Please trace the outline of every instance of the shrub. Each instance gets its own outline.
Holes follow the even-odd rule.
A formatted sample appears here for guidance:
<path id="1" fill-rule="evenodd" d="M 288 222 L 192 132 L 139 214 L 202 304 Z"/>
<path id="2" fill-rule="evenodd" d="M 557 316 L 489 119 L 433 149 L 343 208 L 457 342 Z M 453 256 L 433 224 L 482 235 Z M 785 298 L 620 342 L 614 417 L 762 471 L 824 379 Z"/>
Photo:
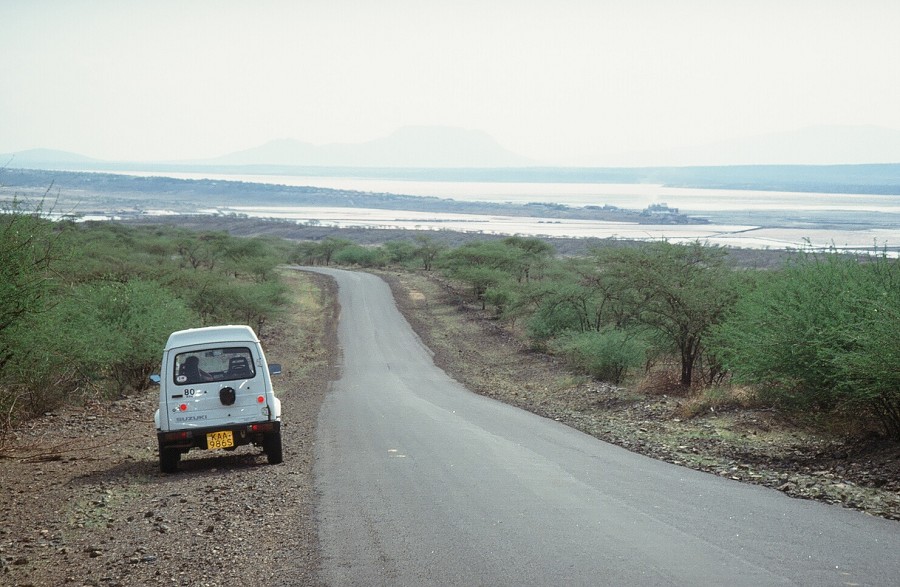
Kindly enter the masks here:
<path id="1" fill-rule="evenodd" d="M 28 414 L 35 414 L 55 407 L 86 391 L 104 395 L 111 391 L 121 392 L 130 387 L 145 389 L 148 375 L 157 368 L 162 348 L 169 333 L 194 324 L 196 317 L 185 306 L 183 302 L 157 283 L 136 280 L 128 283 L 106 282 L 77 285 L 61 294 L 51 309 L 19 327 L 15 334 L 15 361 L 7 370 L 7 380 L 15 383 L 8 388 L 16 391 L 18 408 Z"/>
<path id="2" fill-rule="evenodd" d="M 358 266 L 365 268 L 369 268 L 384 267 L 388 261 L 388 257 L 386 253 L 383 249 L 370 248 L 353 244 L 355 245 L 349 245 L 335 252 L 333 256 L 333 261 L 340 265 Z"/>
<path id="3" fill-rule="evenodd" d="M 149 373 L 158 367 L 159 355 L 169 333 L 187 327 L 213 323 L 248 323 L 261 332 L 268 319 L 286 303 L 285 290 L 273 269 L 293 248 L 265 238 L 241 239 L 222 233 L 195 233 L 180 229 L 151 227 L 133 228 L 111 223 L 54 223 L 42 217 L 40 208 L 32 212 L 15 208 L 0 216 L 0 409 L 6 425 L 21 415 L 40 413 L 89 391 L 93 394 L 144 388 Z M 329 241 L 328 247 L 340 245 L 341 241 Z"/>
<path id="4" fill-rule="evenodd" d="M 561 355 L 573 366 L 597 379 L 617 384 L 624 379 L 629 369 L 643 365 L 647 346 L 639 338 L 628 332 L 613 329 L 565 334 L 551 343 L 552 350 Z"/>
<path id="5" fill-rule="evenodd" d="M 896 326 L 900 317 L 900 267 L 897 260 L 881 256 L 862 263 L 853 258 L 834 254 L 822 256 L 808 254 L 799 258 L 792 266 L 764 281 L 738 303 L 732 315 L 715 333 L 719 356 L 738 381 L 759 384 L 761 392 L 776 404 L 802 410 L 811 408 L 826 411 L 855 410 L 863 417 L 875 418 L 885 433 L 900 439 L 900 335 Z"/>
<path id="6" fill-rule="evenodd" d="M 601 302 L 596 294 L 591 289 L 563 278 L 535 287 L 527 288 L 523 297 L 523 302 L 531 304 L 535 309 L 527 321 L 526 325 L 529 336 L 537 342 L 541 342 L 567 331 L 576 331 L 580 332 L 601 329 L 602 325 L 599 320 Z"/>
<path id="7" fill-rule="evenodd" d="M 10 331 L 19 323 L 42 311 L 46 305 L 46 299 L 51 289 L 49 270 L 55 254 L 54 247 L 56 239 L 51 222 L 43 217 L 41 208 L 27 210 L 14 201 L 11 207 L 0 212 L 0 372 L 6 362 L 12 358 L 11 346 L 13 341 Z"/>
<path id="8" fill-rule="evenodd" d="M 516 293 L 513 287 L 506 283 L 502 283 L 495 286 L 489 287 L 484 294 L 484 299 L 485 303 L 491 305 L 494 309 L 495 316 L 500 316 L 516 301 Z"/>
<path id="9" fill-rule="evenodd" d="M 581 333 L 582 316 L 576 307 L 569 304 L 542 304 L 528 320 L 526 324 L 528 336 L 538 342 L 546 341 L 567 332 L 576 333 Z"/>
<path id="10" fill-rule="evenodd" d="M 178 283 L 189 307 L 199 315 L 199 322 L 203 324 L 246 324 L 252 326 L 260 335 L 268 320 L 277 313 L 286 302 L 286 288 L 280 281 L 248 282 L 227 278 L 221 275 L 203 273 L 196 276 L 184 276 Z"/>
<path id="11" fill-rule="evenodd" d="M 408 241 L 398 240 L 386 242 L 381 248 L 389 263 L 395 264 L 412 266 L 416 259 L 418 250 L 414 244 Z"/>
<path id="12" fill-rule="evenodd" d="M 476 302 L 480 302 L 482 310 L 486 309 L 487 301 L 485 295 L 489 289 L 498 287 L 509 279 L 509 275 L 502 271 L 480 266 L 472 266 L 468 267 L 460 267 L 454 270 L 451 275 L 455 278 L 468 284 L 471 288 L 473 298 Z"/>

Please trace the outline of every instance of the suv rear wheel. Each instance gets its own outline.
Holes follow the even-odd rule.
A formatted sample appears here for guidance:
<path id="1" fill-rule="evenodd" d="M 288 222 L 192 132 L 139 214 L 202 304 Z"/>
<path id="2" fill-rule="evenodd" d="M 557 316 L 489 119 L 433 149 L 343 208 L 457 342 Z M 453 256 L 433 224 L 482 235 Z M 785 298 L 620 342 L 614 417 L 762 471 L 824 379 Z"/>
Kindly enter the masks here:
<path id="1" fill-rule="evenodd" d="M 278 464 L 283 461 L 281 432 L 279 431 L 264 435 L 263 448 L 269 464 Z"/>
<path id="2" fill-rule="evenodd" d="M 159 451 L 160 461 L 160 470 L 165 473 L 176 473 L 179 460 L 180 460 L 181 452 L 177 449 L 164 448 L 161 446 Z"/>

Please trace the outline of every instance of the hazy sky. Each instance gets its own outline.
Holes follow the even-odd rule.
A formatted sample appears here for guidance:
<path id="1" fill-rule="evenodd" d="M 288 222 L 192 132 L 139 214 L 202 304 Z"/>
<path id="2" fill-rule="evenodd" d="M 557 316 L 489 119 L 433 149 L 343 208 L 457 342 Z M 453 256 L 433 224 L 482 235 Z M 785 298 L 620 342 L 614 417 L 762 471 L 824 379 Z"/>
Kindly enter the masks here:
<path id="1" fill-rule="evenodd" d="M 139 160 L 213 157 L 282 137 L 320 144 L 372 140 L 407 125 L 441 125 L 483 130 L 508 149 L 546 163 L 603 165 L 608 153 L 662 149 L 825 124 L 874 125 L 900 130 L 900 3 L 896 0 L 418 0 L 176 1 L 0 0 L 0 153 L 39 147 L 68 150 L 103 159 Z"/>

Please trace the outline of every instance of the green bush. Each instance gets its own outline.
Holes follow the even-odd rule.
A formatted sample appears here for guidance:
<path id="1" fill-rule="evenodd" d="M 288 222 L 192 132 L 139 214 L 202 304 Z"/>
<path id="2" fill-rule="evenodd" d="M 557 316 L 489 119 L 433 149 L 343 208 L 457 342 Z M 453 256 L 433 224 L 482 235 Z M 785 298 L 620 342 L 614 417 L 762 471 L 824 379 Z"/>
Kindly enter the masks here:
<path id="1" fill-rule="evenodd" d="M 395 265 L 412 266 L 417 258 L 418 249 L 414 244 L 408 241 L 399 240 L 395 241 L 389 241 L 380 247 L 388 262 Z"/>
<path id="2" fill-rule="evenodd" d="M 287 259 L 289 263 L 300 265 L 315 265 L 321 261 L 320 252 L 317 244 L 313 242 L 302 242 L 296 244 L 293 249 L 289 254 Z"/>
<path id="3" fill-rule="evenodd" d="M 511 284 L 503 282 L 487 288 L 484 293 L 484 303 L 493 307 L 494 314 L 499 317 L 511 306 L 515 304 L 517 297 L 517 292 Z"/>
<path id="4" fill-rule="evenodd" d="M 39 413 L 88 392 L 102 396 L 132 388 L 144 390 L 150 373 L 158 368 L 161 351 L 169 333 L 196 324 L 196 316 L 187 309 L 183 302 L 157 283 L 136 280 L 128 283 L 102 282 L 78 285 L 61 293 L 52 308 L 17 327 L 15 334 L 15 360 L 6 371 L 6 378 L 18 395 L 19 408 L 28 413 Z"/>
<path id="5" fill-rule="evenodd" d="M 416 244 L 415 257 L 421 260 L 422 264 L 422 268 L 426 271 L 431 271 L 434 263 L 444 251 L 445 247 L 438 243 L 428 236 L 424 235 L 419 235 L 415 237 Z"/>
<path id="6" fill-rule="evenodd" d="M 231 284 L 230 293 L 226 304 L 221 307 L 223 316 L 216 322 L 246 324 L 252 326 L 258 335 L 262 335 L 269 320 L 276 316 L 287 302 L 287 287 L 279 281 L 268 281 L 260 284 L 237 283 Z"/>
<path id="7" fill-rule="evenodd" d="M 385 251 L 380 248 L 370 248 L 357 245 L 349 245 L 335 252 L 333 256 L 333 261 L 340 265 L 368 268 L 384 267 L 388 262 L 388 257 Z"/>
<path id="8" fill-rule="evenodd" d="M 739 381 L 757 384 L 761 393 L 777 404 L 795 409 L 840 410 L 859 413 L 861 417 L 875 417 L 885 433 L 900 439 L 900 337 L 897 326 L 900 315 L 900 266 L 898 260 L 878 257 L 865 262 L 834 254 L 822 256 L 806 254 L 791 266 L 761 283 L 739 301 L 730 317 L 716 332 L 717 354 Z"/>
<path id="9" fill-rule="evenodd" d="M 260 238 L 235 239 L 231 238 L 224 245 L 223 271 L 238 277 L 245 276 L 259 283 L 269 280 L 273 274 L 277 266 L 287 260 L 287 255 L 278 250 L 268 239 Z"/>
<path id="10" fill-rule="evenodd" d="M 562 356 L 575 368 L 597 379 L 619 385 L 626 376 L 629 370 L 643 365 L 646 355 L 646 343 L 632 333 L 614 329 L 607 329 L 602 331 L 574 332 L 564 334 L 551 342 L 551 349 Z"/>
<path id="11" fill-rule="evenodd" d="M 188 307 L 197 314 L 201 325 L 226 324 L 248 324 L 260 334 L 268 320 L 279 312 L 286 301 L 286 287 L 279 281 L 273 280 L 262 282 L 244 281 L 216 273 L 201 272 L 195 275 L 183 274 L 168 286 L 183 297 Z"/>
<path id="12" fill-rule="evenodd" d="M 560 280 L 527 289 L 521 300 L 534 307 L 533 313 L 526 319 L 526 330 L 532 340 L 541 343 L 566 331 L 581 332 L 599 329 L 602 325 L 596 322 L 598 315 L 598 304 L 594 291 L 580 284 L 564 280 Z"/>
<path id="13" fill-rule="evenodd" d="M 54 223 L 41 217 L 40 211 L 13 210 L 0 216 L 0 412 L 6 425 L 23 415 L 37 414 L 88 393 L 95 395 L 144 388 L 150 371 L 157 369 L 160 352 L 169 333 L 186 327 L 226 323 L 250 324 L 260 333 L 269 319 L 286 303 L 286 290 L 273 269 L 289 255 L 293 247 L 262 238 L 242 239 L 222 233 L 197 233 L 169 227 L 128 227 L 111 223 Z"/>
<path id="14" fill-rule="evenodd" d="M 335 254 L 346 247 L 356 246 L 351 240 L 329 237 L 325 237 L 321 242 L 316 245 L 315 252 L 317 261 L 325 264 L 326 266 L 330 264 Z"/>
<path id="15" fill-rule="evenodd" d="M 134 280 L 123 284 L 102 285 L 96 288 L 95 302 L 100 306 L 100 330 L 109 329 L 113 332 L 112 347 L 115 351 L 115 358 L 107 367 L 110 376 L 116 384 L 118 392 L 123 392 L 128 388 L 142 390 L 147 386 L 150 373 L 159 368 L 160 352 L 171 332 L 196 325 L 197 315 L 190 311 L 182 300 L 157 283 L 143 280 Z"/>
<path id="16" fill-rule="evenodd" d="M 41 209 L 27 210 L 14 201 L 10 208 L 0 212 L 0 370 L 12 357 L 10 346 L 12 339 L 9 333 L 18 323 L 45 309 L 47 296 L 52 290 L 50 267 L 56 253 L 54 247 L 57 239 L 50 221 L 42 217 Z"/>
<path id="17" fill-rule="evenodd" d="M 474 300 L 481 303 L 481 309 L 486 309 L 487 300 L 486 295 L 491 288 L 497 288 L 510 277 L 502 271 L 481 266 L 472 266 L 470 267 L 460 267 L 453 271 L 452 275 L 457 279 L 466 283 L 470 286 Z"/>
<path id="18" fill-rule="evenodd" d="M 582 316 L 576 307 L 569 304 L 542 304 L 530 317 L 526 323 L 526 330 L 529 337 L 537 343 L 541 343 L 566 332 L 579 333 L 583 332 L 582 327 Z"/>

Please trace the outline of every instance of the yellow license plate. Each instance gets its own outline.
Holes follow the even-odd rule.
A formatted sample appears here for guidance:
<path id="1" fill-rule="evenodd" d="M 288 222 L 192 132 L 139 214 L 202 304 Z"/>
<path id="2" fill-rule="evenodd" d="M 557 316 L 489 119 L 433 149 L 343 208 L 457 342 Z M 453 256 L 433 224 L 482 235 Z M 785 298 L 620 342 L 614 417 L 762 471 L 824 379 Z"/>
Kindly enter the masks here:
<path id="1" fill-rule="evenodd" d="M 226 448 L 234 446 L 233 434 L 232 431 L 218 431 L 218 432 L 207 433 L 207 448 L 211 450 L 213 449 Z"/>

